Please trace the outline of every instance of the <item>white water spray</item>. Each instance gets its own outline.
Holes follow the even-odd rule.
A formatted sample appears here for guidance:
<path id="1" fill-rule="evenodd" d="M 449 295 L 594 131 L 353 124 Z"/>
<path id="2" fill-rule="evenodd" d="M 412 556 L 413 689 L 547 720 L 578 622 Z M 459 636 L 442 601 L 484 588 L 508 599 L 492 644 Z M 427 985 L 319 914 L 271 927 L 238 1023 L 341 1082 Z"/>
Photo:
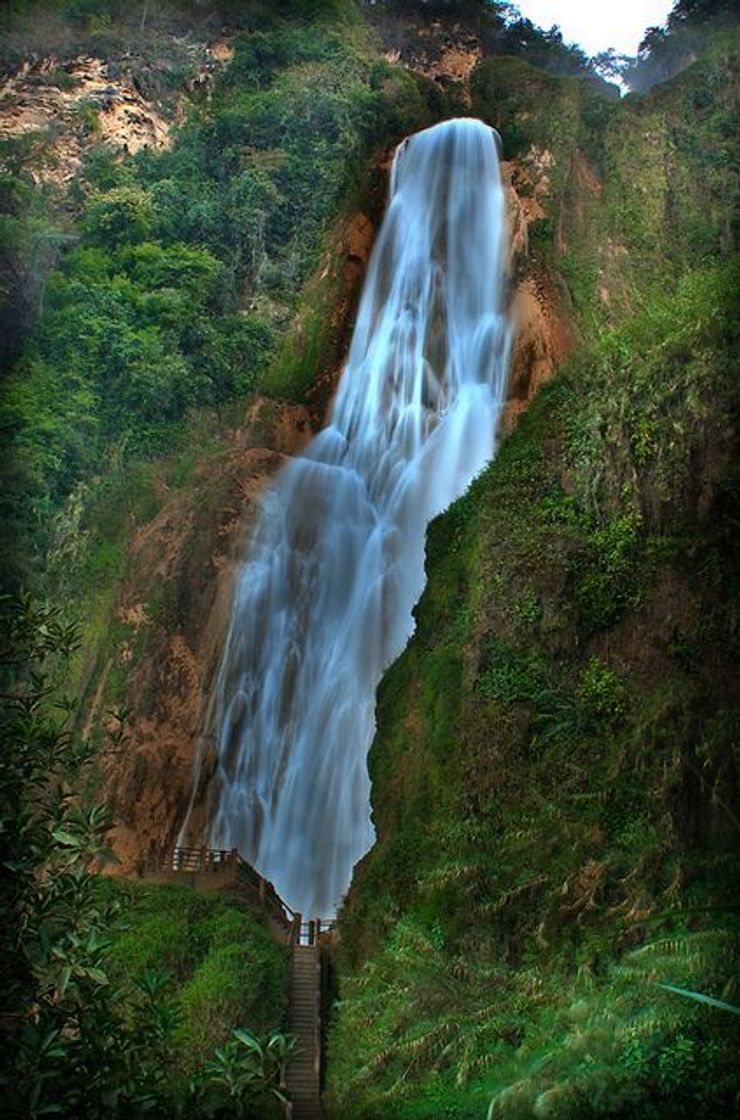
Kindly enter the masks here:
<path id="1" fill-rule="evenodd" d="M 463 119 L 446 122 L 411 137 L 396 151 L 388 208 L 371 258 L 350 351 L 329 425 L 283 470 L 265 498 L 245 564 L 238 579 L 231 624 L 217 687 L 218 803 L 209 838 L 213 846 L 235 848 L 269 880 L 289 906 L 307 916 L 332 916 L 348 887 L 354 865 L 374 841 L 366 758 L 374 733 L 375 694 L 384 669 L 400 654 L 413 630 L 412 610 L 423 590 L 425 532 L 428 521 L 458 497 L 493 454 L 496 426 L 505 389 L 510 337 L 502 301 L 503 198 L 494 132 L 479 121 Z"/>

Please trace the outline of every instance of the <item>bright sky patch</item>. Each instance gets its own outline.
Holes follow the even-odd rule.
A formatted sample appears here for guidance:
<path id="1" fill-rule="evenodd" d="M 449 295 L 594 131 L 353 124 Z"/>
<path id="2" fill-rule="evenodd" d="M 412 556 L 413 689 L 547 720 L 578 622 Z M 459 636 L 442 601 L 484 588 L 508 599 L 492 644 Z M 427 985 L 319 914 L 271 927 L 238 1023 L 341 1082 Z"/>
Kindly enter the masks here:
<path id="1" fill-rule="evenodd" d="M 615 2 L 600 0 L 519 0 L 517 6 L 522 14 L 546 30 L 557 23 L 566 42 L 576 42 L 591 56 L 612 46 L 618 53 L 635 55 L 647 28 L 663 24 L 673 5 L 671 0 L 619 0 Z"/>

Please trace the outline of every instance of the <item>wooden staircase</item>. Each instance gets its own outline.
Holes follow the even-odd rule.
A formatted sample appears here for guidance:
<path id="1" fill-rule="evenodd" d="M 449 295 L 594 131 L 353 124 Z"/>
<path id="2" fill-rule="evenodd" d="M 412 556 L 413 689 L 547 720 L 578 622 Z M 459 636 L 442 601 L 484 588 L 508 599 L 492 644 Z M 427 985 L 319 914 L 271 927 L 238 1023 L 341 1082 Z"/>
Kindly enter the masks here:
<path id="1" fill-rule="evenodd" d="M 286 1085 L 291 1101 L 289 1114 L 292 1120 L 325 1120 L 321 1098 L 323 1071 L 322 1054 L 326 1001 L 328 997 L 333 922 L 316 920 L 302 921 L 300 915 L 294 915 L 291 938 L 292 958 L 290 1029 L 296 1038 L 296 1055 L 288 1064 L 286 1072 Z"/>
<path id="2" fill-rule="evenodd" d="M 138 873 L 151 881 L 186 883 L 195 889 L 219 891 L 237 895 L 251 907 L 265 914 L 271 933 L 280 943 L 290 945 L 292 958 L 290 1032 L 296 1036 L 296 1053 L 285 1069 L 285 1085 L 291 1101 L 286 1110 L 291 1120 L 325 1120 L 321 1097 L 323 1071 L 322 1054 L 324 1027 L 330 984 L 333 921 L 314 919 L 306 922 L 282 902 L 272 884 L 265 880 L 235 850 L 178 847 L 156 857 Z"/>
<path id="3" fill-rule="evenodd" d="M 287 1066 L 286 1079 L 292 1105 L 292 1120 L 323 1120 L 324 1114 L 320 1099 L 321 1031 L 320 1005 L 321 993 L 321 975 L 320 946 L 315 943 L 310 945 L 294 944 L 293 949 L 290 1029 L 297 1039 L 296 1055 Z"/>

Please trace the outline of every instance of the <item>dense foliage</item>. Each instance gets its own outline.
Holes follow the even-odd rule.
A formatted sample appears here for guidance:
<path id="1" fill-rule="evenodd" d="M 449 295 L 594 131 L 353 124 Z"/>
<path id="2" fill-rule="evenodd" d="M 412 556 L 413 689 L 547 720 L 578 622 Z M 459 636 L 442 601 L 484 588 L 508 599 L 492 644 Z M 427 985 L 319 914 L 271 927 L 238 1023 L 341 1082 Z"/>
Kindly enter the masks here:
<path id="1" fill-rule="evenodd" d="M 475 109 L 498 126 L 525 167 L 549 152 L 547 216 L 531 228 L 533 265 L 562 271 L 584 339 L 465 497 L 433 525 L 427 546 L 429 584 L 418 610 L 416 636 L 382 683 L 371 766 L 378 844 L 363 863 L 341 920 L 340 997 L 329 1065 L 337 1114 L 382 1120 L 436 1117 L 666 1118 L 730 1115 L 736 1107 L 737 987 L 737 681 L 740 587 L 734 529 L 740 506 L 737 467 L 737 266 L 729 217 L 737 200 L 737 161 L 730 123 L 737 111 L 731 80 L 737 49 L 733 38 L 719 37 L 699 65 L 642 101 L 601 103 L 571 80 L 540 74 L 520 61 L 485 60 L 472 79 Z M 604 174 L 597 182 L 583 154 Z"/>
<path id="2" fill-rule="evenodd" d="M 4 874 L 0 886 L 4 1044 L 0 1072 L 5 1115 L 26 1119 L 54 1115 L 71 1120 L 100 1120 L 119 1116 L 262 1117 L 280 1113 L 282 1066 L 292 1042 L 281 1031 L 286 995 L 286 959 L 258 919 L 221 899 L 197 897 L 186 888 L 140 887 L 106 881 L 89 871 L 110 859 L 104 842 L 111 818 L 104 805 L 78 795 L 88 783 L 92 751 L 69 730 L 69 706 L 53 700 L 76 634 L 54 612 L 25 600 L 3 602 L 2 631 L 7 640 L 3 673 L 7 690 L 0 715 L 4 751 L 0 760 L 0 826 Z M 107 749 L 124 749 L 125 733 L 115 721 Z M 234 1026 L 245 1018 L 265 1037 Z"/>
<path id="3" fill-rule="evenodd" d="M 658 82 L 666 81 L 689 65 L 716 31 L 733 26 L 737 18 L 737 6 L 734 0 L 677 0 L 664 25 L 648 29 L 640 45 L 637 57 L 626 61 L 623 70 L 625 80 L 632 90 L 643 92 Z"/>
<path id="4" fill-rule="evenodd" d="M 425 117 L 425 105 L 413 79 L 378 58 L 350 4 L 317 5 L 299 24 L 254 4 L 250 32 L 236 35 L 233 60 L 217 77 L 209 97 L 192 92 L 170 150 L 120 161 L 105 143 L 93 144 L 74 190 L 79 205 L 63 236 L 56 231 L 50 188 L 34 187 L 34 175 L 49 149 L 44 137 L 6 140 L 0 148 L 7 219 L 1 230 L 5 249 L 4 318 L 18 326 L 7 338 L 8 357 L 18 348 L 23 327 L 37 320 L 5 385 L 1 419 L 8 465 L 2 512 L 15 531 L 16 545 L 5 566 L 12 574 L 49 546 L 49 521 L 75 486 L 117 462 L 160 457 L 183 444 L 187 417 L 197 410 L 222 407 L 262 385 L 292 321 L 301 289 L 318 260 L 322 237 L 362 177 L 365 157 L 380 144 L 401 135 Z M 280 370 L 279 391 L 300 397 L 306 385 Z M 51 272 L 63 244 L 69 249 Z"/>

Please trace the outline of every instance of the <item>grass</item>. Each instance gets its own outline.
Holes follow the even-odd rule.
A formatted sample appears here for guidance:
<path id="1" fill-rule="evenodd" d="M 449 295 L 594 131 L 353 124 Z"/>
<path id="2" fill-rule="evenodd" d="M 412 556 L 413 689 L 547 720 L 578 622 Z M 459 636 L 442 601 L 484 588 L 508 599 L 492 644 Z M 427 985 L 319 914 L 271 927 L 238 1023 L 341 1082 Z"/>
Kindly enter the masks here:
<path id="1" fill-rule="evenodd" d="M 202 1056 L 227 1039 L 233 1027 L 241 1024 L 258 1033 L 286 1026 L 288 969 L 287 951 L 274 942 L 260 917 L 220 896 L 196 892 L 176 885 L 155 885 L 106 878 L 100 886 L 120 904 L 121 924 L 112 934 L 110 969 L 113 982 L 126 985 L 143 977 L 148 969 L 170 974 L 167 1001 L 178 1021 L 176 1040 L 183 1069 L 194 1066 Z"/>

